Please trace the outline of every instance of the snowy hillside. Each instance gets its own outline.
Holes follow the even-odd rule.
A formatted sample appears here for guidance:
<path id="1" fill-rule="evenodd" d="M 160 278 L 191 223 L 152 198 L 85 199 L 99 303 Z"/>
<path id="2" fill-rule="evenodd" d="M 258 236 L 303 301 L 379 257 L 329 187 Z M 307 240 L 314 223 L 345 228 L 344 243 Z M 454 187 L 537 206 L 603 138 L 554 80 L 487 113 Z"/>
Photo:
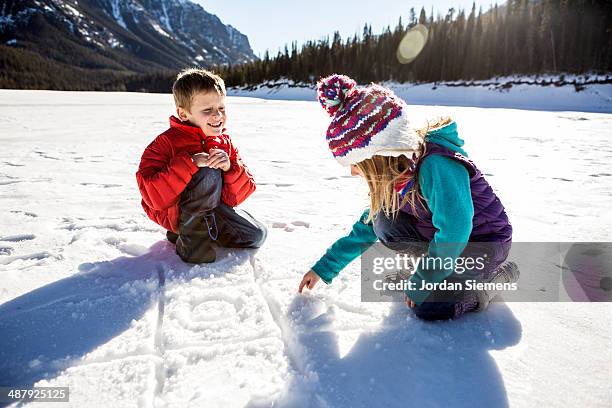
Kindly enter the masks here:
<path id="1" fill-rule="evenodd" d="M 346 232 L 367 204 L 366 186 L 331 159 L 323 137 L 327 119 L 317 102 L 228 97 L 229 132 L 258 183 L 258 190 L 243 206 L 268 226 L 269 239 L 260 251 L 221 251 L 216 264 L 193 266 L 181 262 L 161 229 L 145 217 L 134 178 L 143 148 L 166 127 L 173 108 L 171 95 L 1 90 L 0 105 L 0 385 L 70 386 L 70 403 L 32 403 L 32 407 L 406 407 L 505 407 L 607 407 L 612 397 L 612 309 L 608 303 L 495 303 L 488 311 L 453 322 L 428 323 L 417 320 L 407 307 L 385 303 L 360 303 L 359 264 L 353 263 L 331 286 L 320 285 L 314 292 L 296 295 L 299 280 L 329 244 Z M 477 162 L 505 204 L 514 227 L 516 241 L 610 241 L 612 181 L 612 114 L 412 105 L 415 122 L 447 113 L 456 119 L 470 156 Z M 607 101 L 600 110 L 610 112 L 610 88 L 603 89 Z"/>
<path id="2" fill-rule="evenodd" d="M 546 76 L 520 76 L 495 78 L 488 80 L 413 84 L 389 82 L 383 83 L 409 103 L 419 105 L 464 106 L 494 108 L 510 108 L 538 110 L 566 111 L 564 110 L 608 113 L 612 112 L 612 75 L 548 75 Z M 298 84 L 286 80 L 262 84 L 254 87 L 236 87 L 229 90 L 229 94 L 235 96 L 244 96 L 278 100 L 296 100 L 311 101 L 316 99 L 316 91 L 313 85 Z"/>
<path id="3" fill-rule="evenodd" d="M 205 11 L 200 5 L 188 0 L 78 0 L 23 0 L 19 2 L 7 1 L 0 10 L 0 37 L 5 44 L 22 46 L 32 50 L 50 39 L 37 38 L 44 27 L 51 26 L 60 31 L 47 31 L 47 35 L 57 36 L 61 33 L 67 40 L 89 45 L 100 51 L 117 49 L 127 51 L 135 59 L 143 59 L 172 68 L 186 64 L 213 64 L 249 62 L 256 59 L 247 37 L 230 25 L 223 24 L 218 17 Z M 165 56 L 165 61 L 159 56 Z"/>
<path id="4" fill-rule="evenodd" d="M 257 60 L 247 37 L 232 26 L 224 24 L 216 15 L 207 12 L 201 5 L 187 0 L 8 0 L 0 4 L 0 51 L 3 57 L 0 61 L 0 87 L 7 89 L 19 89 L 122 90 L 119 83 L 130 83 L 125 78 L 134 75 L 178 70 L 192 65 L 209 66 L 217 64 L 237 64 Z"/>

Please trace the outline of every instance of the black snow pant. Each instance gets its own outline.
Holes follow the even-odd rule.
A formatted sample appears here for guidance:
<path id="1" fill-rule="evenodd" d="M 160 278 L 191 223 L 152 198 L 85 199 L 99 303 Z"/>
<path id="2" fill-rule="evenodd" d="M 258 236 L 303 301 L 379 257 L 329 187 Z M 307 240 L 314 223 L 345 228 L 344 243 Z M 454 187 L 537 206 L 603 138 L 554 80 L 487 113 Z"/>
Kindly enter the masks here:
<path id="1" fill-rule="evenodd" d="M 416 217 L 400 211 L 394 219 L 386 216 L 382 211 L 374 218 L 373 229 L 382 244 L 394 251 L 421 254 L 427 247 L 428 241 L 416 230 Z M 474 296 L 463 291 L 450 292 L 434 290 L 422 304 L 414 308 L 415 315 L 419 318 L 425 320 L 444 320 L 457 318 L 464 314 L 475 310 L 477 306 Z M 449 282 L 455 282 L 455 275 L 444 279 Z"/>
<path id="2" fill-rule="evenodd" d="M 223 182 L 222 170 L 203 167 L 195 173 L 181 195 L 179 205 L 180 209 L 178 234 L 168 231 L 166 235 L 168 240 L 175 243 L 177 253 L 183 261 L 191 263 L 207 263 L 214 262 L 216 258 L 213 244 L 224 247 L 239 248 L 259 248 L 265 241 L 267 234 L 267 230 L 265 226 L 254 218 L 246 211 L 234 209 L 221 202 L 221 193 Z"/>

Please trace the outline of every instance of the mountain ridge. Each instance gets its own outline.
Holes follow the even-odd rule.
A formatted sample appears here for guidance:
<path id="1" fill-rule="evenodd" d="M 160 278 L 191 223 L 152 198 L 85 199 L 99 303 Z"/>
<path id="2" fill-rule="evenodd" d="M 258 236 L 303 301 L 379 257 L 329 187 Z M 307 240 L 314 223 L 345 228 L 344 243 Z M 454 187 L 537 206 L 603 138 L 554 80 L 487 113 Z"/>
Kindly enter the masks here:
<path id="1" fill-rule="evenodd" d="M 183 67 L 197 65 L 206 67 L 242 63 L 257 60 L 246 36 L 232 26 L 223 24 L 219 18 L 203 9 L 201 5 L 185 0 L 7 0 L 0 8 L 0 49 L 3 54 L 0 58 L 0 87 L 27 87 L 38 81 L 29 81 L 23 86 L 23 74 L 36 76 L 34 72 L 20 72 L 19 67 L 32 65 L 24 61 L 35 59 L 38 64 L 52 71 L 61 72 L 78 84 L 81 78 L 76 73 L 80 69 L 102 74 L 94 86 L 103 89 L 104 84 L 129 75 L 166 71 L 175 71 Z M 66 81 L 57 81 L 50 78 L 49 89 L 65 89 Z M 78 85 L 69 89 L 80 89 Z"/>

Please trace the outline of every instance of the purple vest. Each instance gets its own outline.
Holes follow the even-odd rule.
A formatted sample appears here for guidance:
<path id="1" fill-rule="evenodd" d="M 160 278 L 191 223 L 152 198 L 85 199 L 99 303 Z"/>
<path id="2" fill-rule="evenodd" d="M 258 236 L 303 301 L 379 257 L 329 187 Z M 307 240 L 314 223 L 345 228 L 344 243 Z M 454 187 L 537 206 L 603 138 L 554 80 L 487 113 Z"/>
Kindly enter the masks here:
<path id="1" fill-rule="evenodd" d="M 468 171 L 470 178 L 471 195 L 474 207 L 473 226 L 469 242 L 510 242 L 512 238 L 512 227 L 502 204 L 480 171 L 470 159 L 441 145 L 435 143 L 427 142 L 426 154 L 417 162 L 417 175 L 424 158 L 432 154 L 436 154 L 448 157 L 458 161 L 465 166 Z M 418 214 L 415 226 L 417 230 L 427 241 L 431 241 L 437 229 L 432 225 L 432 214 L 427 206 L 423 206 L 417 200 L 415 214 L 409 204 L 401 208 L 403 212 L 413 215 Z"/>

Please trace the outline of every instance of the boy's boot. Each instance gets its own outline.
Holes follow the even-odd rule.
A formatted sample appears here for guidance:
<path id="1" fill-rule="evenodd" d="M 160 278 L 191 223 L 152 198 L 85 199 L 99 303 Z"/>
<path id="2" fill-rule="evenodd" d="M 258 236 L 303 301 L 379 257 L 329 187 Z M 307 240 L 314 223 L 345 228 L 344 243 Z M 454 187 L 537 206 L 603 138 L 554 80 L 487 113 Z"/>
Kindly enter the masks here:
<path id="1" fill-rule="evenodd" d="M 222 170 L 205 167 L 199 169 L 193 176 L 181 195 L 178 238 L 176 242 L 176 251 L 185 262 L 194 263 L 207 263 L 214 262 L 216 258 L 213 244 L 217 239 L 218 234 L 214 210 L 220 205 L 222 186 Z"/>
<path id="2" fill-rule="evenodd" d="M 194 215 L 182 212 L 180 217 L 178 237 L 176 241 L 176 251 L 183 261 L 191 263 L 210 263 L 215 261 L 216 255 L 213 246 L 213 240 L 204 220 L 206 216 Z"/>
<path id="3" fill-rule="evenodd" d="M 178 238 L 178 234 L 175 233 L 171 231 L 167 231 L 166 234 L 166 236 L 167 240 L 173 244 L 175 244 Z"/>
<path id="4" fill-rule="evenodd" d="M 520 273 L 519 269 L 516 263 L 509 261 L 504 263 L 496 269 L 491 278 L 485 282 L 502 283 L 514 283 L 518 281 Z M 491 300 L 501 291 L 491 290 L 478 290 L 476 294 L 478 301 L 478 305 L 475 311 L 478 312 L 486 309 Z"/>

